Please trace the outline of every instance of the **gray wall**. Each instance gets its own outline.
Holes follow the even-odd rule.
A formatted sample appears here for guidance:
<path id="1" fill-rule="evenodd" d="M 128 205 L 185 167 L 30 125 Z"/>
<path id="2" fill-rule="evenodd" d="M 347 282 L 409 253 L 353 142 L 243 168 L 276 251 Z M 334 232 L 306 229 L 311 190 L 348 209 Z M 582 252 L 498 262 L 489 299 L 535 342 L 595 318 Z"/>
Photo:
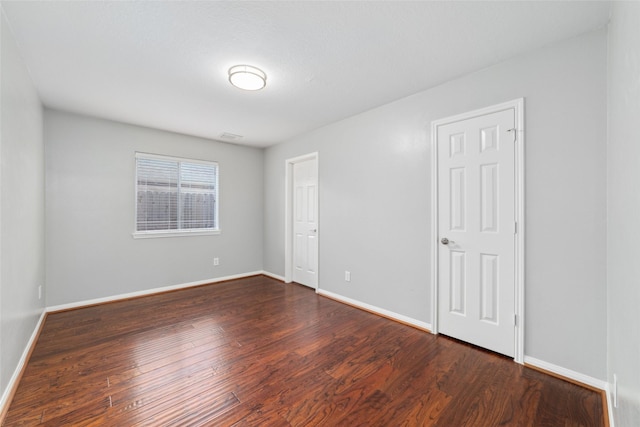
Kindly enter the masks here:
<path id="1" fill-rule="evenodd" d="M 3 11 L 1 15 L 1 74 L 0 193 L 0 396 L 6 392 L 8 383 L 14 373 L 20 358 L 43 310 L 44 299 L 38 300 L 38 287 L 45 284 L 44 225 L 44 152 L 42 132 L 42 107 L 27 70 L 22 61 Z"/>
<path id="2" fill-rule="evenodd" d="M 640 251 L 636 245 L 640 234 L 640 104 L 640 11 L 640 3 L 615 2 L 610 25 L 609 52 L 609 103 L 608 180 L 608 220 L 608 379 L 611 384 L 615 373 L 618 378 L 618 408 L 613 410 L 616 426 L 640 426 Z"/>
<path id="3" fill-rule="evenodd" d="M 46 160 L 47 288 L 47 306 L 53 306 L 231 275 L 262 270 L 263 150 L 251 148 L 45 109 Z M 214 161 L 219 162 L 220 205 L 219 210 L 221 235 L 133 239 L 135 162 L 135 151 Z M 220 258 L 220 266 L 213 267 L 213 256 Z"/>
<path id="4" fill-rule="evenodd" d="M 264 269 L 277 275 L 284 275 L 284 159 L 318 150 L 320 163 L 319 288 L 425 322 L 431 322 L 430 279 L 430 121 L 521 97 L 525 97 L 526 155 L 526 355 L 603 380 L 606 376 L 606 290 L 605 281 L 606 183 L 606 34 L 604 30 L 553 45 L 331 125 L 265 150 L 265 227 Z M 352 282 L 345 283 L 342 276 L 347 269 L 352 272 Z"/>
<path id="5" fill-rule="evenodd" d="M 640 200 L 630 183 L 638 181 L 638 130 L 633 126 L 640 111 L 638 104 L 638 5 L 617 5 L 612 24 L 610 47 L 610 147 L 606 152 L 606 33 L 602 31 L 553 45 L 326 127 L 271 148 L 259 150 L 45 109 L 46 169 L 43 161 L 42 108 L 2 15 L 2 125 L 0 145 L 0 393 L 4 391 L 44 305 L 37 299 L 37 287 L 45 282 L 45 216 L 46 212 L 46 299 L 52 306 L 265 269 L 279 275 L 284 275 L 284 160 L 313 151 L 320 152 L 320 288 L 430 324 L 430 121 L 520 97 L 526 100 L 527 321 L 525 354 L 602 380 L 618 373 L 622 405 L 615 413 L 621 425 L 638 425 L 640 377 L 636 354 L 628 349 L 640 346 L 637 332 L 640 270 L 627 245 L 640 209 Z M 134 151 L 213 160 L 220 163 L 222 235 L 133 240 Z M 606 155 L 609 159 L 609 316 L 609 349 L 607 353 L 605 266 Z M 352 270 L 352 282 L 343 282 L 343 271 Z M 221 266 L 213 267 L 212 257 L 220 257 Z"/>

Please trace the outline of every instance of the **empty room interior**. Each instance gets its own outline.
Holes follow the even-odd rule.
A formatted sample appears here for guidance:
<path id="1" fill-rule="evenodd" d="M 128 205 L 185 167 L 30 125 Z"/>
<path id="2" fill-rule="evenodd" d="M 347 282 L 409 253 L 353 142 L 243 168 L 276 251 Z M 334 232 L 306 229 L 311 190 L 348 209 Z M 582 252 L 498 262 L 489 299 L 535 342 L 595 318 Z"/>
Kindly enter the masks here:
<path id="1" fill-rule="evenodd" d="M 0 425 L 591 425 L 640 426 L 640 250 L 630 246 L 640 232 L 640 1 L 374 1 L 83 2 L 2 0 L 1 4 L 0 241 Z"/>

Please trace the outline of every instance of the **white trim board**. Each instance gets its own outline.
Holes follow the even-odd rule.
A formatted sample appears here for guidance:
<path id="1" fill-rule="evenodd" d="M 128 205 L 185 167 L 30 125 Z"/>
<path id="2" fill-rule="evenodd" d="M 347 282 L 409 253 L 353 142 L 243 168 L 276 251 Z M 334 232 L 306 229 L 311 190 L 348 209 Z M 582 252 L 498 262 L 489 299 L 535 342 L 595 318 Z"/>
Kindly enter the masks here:
<path id="1" fill-rule="evenodd" d="M 48 313 L 84 307 L 127 299 L 131 298 L 151 295 L 159 293 L 215 283 L 264 274 L 262 270 L 253 272 L 238 274 L 186 283 L 161 287 L 123 294 L 120 294 L 106 297 L 47 307 L 46 310 Z"/>
<path id="2" fill-rule="evenodd" d="M 431 122 L 431 217 L 431 276 L 432 330 L 433 334 L 438 334 L 438 233 L 438 154 L 437 139 L 438 127 L 452 123 L 480 116 L 513 108 L 515 112 L 515 126 L 517 130 L 516 142 L 515 179 L 516 196 L 515 201 L 515 214 L 517 225 L 517 232 L 515 236 L 515 309 L 516 320 L 515 333 L 515 362 L 522 364 L 524 357 L 525 313 L 525 295 L 524 291 L 525 275 L 525 220 L 524 207 L 525 191 L 524 172 L 525 162 L 524 154 L 525 148 L 524 119 L 524 98 L 519 98 L 514 100 L 441 119 Z"/>
<path id="3" fill-rule="evenodd" d="M 285 282 L 285 278 L 283 276 L 277 275 L 273 273 L 266 271 L 262 271 L 262 274 L 266 276 L 280 281 Z"/>
<path id="4" fill-rule="evenodd" d="M 608 416 L 609 422 L 609 427 L 613 427 L 615 426 L 615 422 L 613 412 L 614 407 L 613 403 L 613 399 L 612 390 L 613 386 L 612 384 L 607 382 L 607 388 L 605 392 L 606 393 L 607 409 Z"/>
<path id="5" fill-rule="evenodd" d="M 48 313 L 135 297 L 203 285 L 259 275 L 264 275 L 284 282 L 282 277 L 266 271 L 257 271 L 249 273 L 240 274 L 170 286 L 163 287 L 142 291 L 62 305 L 48 307 L 43 310 L 11 378 L 0 399 L 0 413 L 2 413 L 11 392 L 17 384 L 18 377 L 28 361 L 27 357 L 34 346 L 37 335 Z M 547 371 L 582 384 L 605 391 L 610 426 L 614 427 L 613 409 L 610 383 L 528 356 L 524 356 L 524 363 Z M 431 330 L 432 325 L 412 318 L 328 291 L 318 289 L 315 293 L 341 302 L 422 329 Z"/>
<path id="6" fill-rule="evenodd" d="M 20 378 L 21 373 L 28 361 L 27 360 L 31 350 L 34 346 L 39 332 L 46 317 L 47 313 L 46 309 L 43 309 L 32 333 L 30 338 L 27 343 L 12 375 L 8 382 L 0 400 L 0 414 L 2 414 L 5 408 L 10 402 L 8 402 L 9 396 L 17 386 L 17 382 Z"/>
<path id="7" fill-rule="evenodd" d="M 611 391 L 612 387 L 610 383 L 560 366 L 529 356 L 524 355 L 524 364 L 541 369 L 548 372 L 555 374 L 560 377 L 592 388 L 601 390 L 605 393 L 607 414 L 608 413 L 609 427 L 614 427 L 613 406 L 613 400 Z"/>
<path id="8" fill-rule="evenodd" d="M 607 391 L 608 387 L 608 383 L 606 381 L 595 378 L 569 369 L 525 355 L 524 358 L 524 363 L 550 372 L 574 381 L 600 390 Z"/>
<path id="9" fill-rule="evenodd" d="M 529 356 L 524 356 L 524 363 L 553 373 L 560 376 L 591 387 L 606 391 L 608 388 L 608 384 L 606 381 L 597 379 L 581 373 L 551 363 Z"/>
<path id="10" fill-rule="evenodd" d="M 65 310 L 79 308 L 137 297 L 146 296 L 169 291 L 184 289 L 192 287 L 210 284 L 259 275 L 264 275 L 281 281 L 285 281 L 283 277 L 264 271 L 251 272 L 209 279 L 169 286 L 155 288 L 146 290 L 83 301 L 43 308 L 43 310 L 31 336 L 25 347 L 22 355 L 0 399 L 0 415 L 4 409 L 10 394 L 14 388 L 21 372 L 28 361 L 27 358 L 30 352 L 35 345 L 35 341 L 45 319 L 47 314 Z"/>
<path id="11" fill-rule="evenodd" d="M 420 329 L 431 331 L 431 324 L 411 318 L 391 311 L 356 300 L 336 294 L 332 292 L 320 289 L 316 289 L 316 293 L 329 298 L 373 313 L 388 318 L 410 325 L 414 326 Z"/>

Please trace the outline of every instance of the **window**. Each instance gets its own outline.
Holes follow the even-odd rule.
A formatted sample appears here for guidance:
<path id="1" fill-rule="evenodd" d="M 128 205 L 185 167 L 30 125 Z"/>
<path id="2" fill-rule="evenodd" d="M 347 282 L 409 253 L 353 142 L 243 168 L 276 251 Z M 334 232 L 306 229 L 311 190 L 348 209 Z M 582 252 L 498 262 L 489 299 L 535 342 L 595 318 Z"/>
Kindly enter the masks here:
<path id="1" fill-rule="evenodd" d="M 152 237 L 194 234 L 219 234 L 218 203 L 218 163 L 195 160 L 182 159 L 149 154 L 136 153 L 136 226 L 134 237 Z"/>

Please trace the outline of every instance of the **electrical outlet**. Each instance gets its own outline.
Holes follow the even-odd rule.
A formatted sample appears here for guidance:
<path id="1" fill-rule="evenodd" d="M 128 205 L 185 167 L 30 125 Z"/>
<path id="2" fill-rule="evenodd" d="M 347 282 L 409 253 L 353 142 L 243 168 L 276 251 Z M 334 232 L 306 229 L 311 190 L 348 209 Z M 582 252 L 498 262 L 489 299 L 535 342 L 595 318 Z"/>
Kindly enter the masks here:
<path id="1" fill-rule="evenodd" d="M 213 264 L 214 266 L 218 266 L 219 264 L 219 259 L 218 257 L 214 257 L 213 260 Z"/>
<path id="2" fill-rule="evenodd" d="M 42 298 L 42 285 L 39 285 L 38 288 L 38 299 L 41 300 Z"/>
<path id="3" fill-rule="evenodd" d="M 349 271 L 345 271 L 345 280 L 346 282 L 350 282 L 351 280 L 351 272 Z"/>
<path id="4" fill-rule="evenodd" d="M 615 374 L 613 374 L 613 407 L 616 408 L 617 408 L 617 387 L 617 375 Z"/>

